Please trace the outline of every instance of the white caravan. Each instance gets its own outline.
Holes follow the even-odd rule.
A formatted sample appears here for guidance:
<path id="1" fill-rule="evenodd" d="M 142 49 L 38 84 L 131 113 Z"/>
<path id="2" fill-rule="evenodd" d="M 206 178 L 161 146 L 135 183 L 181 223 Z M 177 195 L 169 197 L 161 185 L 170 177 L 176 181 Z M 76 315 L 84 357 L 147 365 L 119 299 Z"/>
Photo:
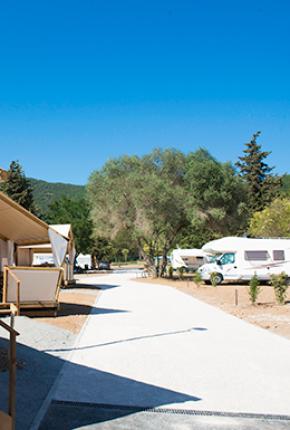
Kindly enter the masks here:
<path id="1" fill-rule="evenodd" d="M 91 268 L 91 255 L 89 254 L 79 254 L 76 259 L 76 263 L 80 268 L 85 269 Z"/>
<path id="2" fill-rule="evenodd" d="M 205 259 L 206 255 L 205 252 L 200 249 L 179 249 L 181 248 L 173 250 L 171 258 L 171 262 L 173 269 L 177 269 L 183 267 L 190 270 L 195 270 L 205 263 Z"/>
<path id="3" fill-rule="evenodd" d="M 218 285 L 224 281 L 237 281 L 250 280 L 256 274 L 259 279 L 265 281 L 269 280 L 272 274 L 278 274 L 284 271 L 290 279 L 290 239 L 260 239 L 237 237 L 227 237 L 209 242 L 201 248 L 207 254 L 215 257 L 215 261 L 209 264 L 205 264 L 198 269 L 201 276 L 204 281 L 210 281 L 212 272 L 216 273 L 216 281 Z"/>

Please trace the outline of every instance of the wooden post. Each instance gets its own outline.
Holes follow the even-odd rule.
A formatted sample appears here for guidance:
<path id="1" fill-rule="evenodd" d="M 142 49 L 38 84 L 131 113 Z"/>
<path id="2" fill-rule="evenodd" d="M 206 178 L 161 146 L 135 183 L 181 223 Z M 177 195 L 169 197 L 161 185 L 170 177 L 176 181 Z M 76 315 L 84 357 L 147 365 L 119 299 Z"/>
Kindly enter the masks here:
<path id="1" fill-rule="evenodd" d="M 4 430 L 4 429 L 15 430 L 16 408 L 16 337 L 20 334 L 12 328 L 1 320 L 0 321 L 0 326 L 9 332 L 9 375 L 8 398 L 8 414 L 3 411 L 0 411 L 0 420 L 1 418 L 0 428 Z"/>
<path id="2" fill-rule="evenodd" d="M 21 315 L 20 314 L 20 282 L 18 279 L 16 283 L 17 291 L 17 316 Z"/>
<path id="3" fill-rule="evenodd" d="M 10 352 L 9 357 L 10 361 L 9 366 L 9 384 L 8 403 L 8 407 L 9 415 L 11 416 L 12 420 L 12 430 L 16 429 L 15 428 L 16 403 L 16 336 L 14 332 L 10 332 Z"/>
<path id="4" fill-rule="evenodd" d="M 235 305 L 238 306 L 238 290 L 236 287 L 235 292 Z"/>
<path id="5" fill-rule="evenodd" d="M 6 303 L 7 297 L 7 284 L 8 280 L 7 278 L 8 272 L 8 268 L 5 266 L 3 269 L 3 293 L 2 302 L 5 303 Z"/>

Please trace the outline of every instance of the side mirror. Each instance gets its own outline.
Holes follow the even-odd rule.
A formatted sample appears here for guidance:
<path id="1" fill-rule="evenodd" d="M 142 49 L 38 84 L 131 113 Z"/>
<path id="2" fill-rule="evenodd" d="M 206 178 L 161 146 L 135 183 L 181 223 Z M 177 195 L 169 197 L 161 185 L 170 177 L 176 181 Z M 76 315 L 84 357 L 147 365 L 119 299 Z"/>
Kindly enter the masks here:
<path id="1" fill-rule="evenodd" d="M 221 266 L 222 264 L 220 260 L 218 259 L 217 258 L 216 263 L 217 265 Z"/>

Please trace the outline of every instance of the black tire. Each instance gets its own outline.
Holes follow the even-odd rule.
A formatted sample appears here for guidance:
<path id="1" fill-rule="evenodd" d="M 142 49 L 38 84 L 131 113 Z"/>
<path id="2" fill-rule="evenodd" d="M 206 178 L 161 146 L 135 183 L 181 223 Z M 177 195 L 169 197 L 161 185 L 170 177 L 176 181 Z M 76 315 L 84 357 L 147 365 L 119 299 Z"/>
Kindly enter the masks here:
<path id="1" fill-rule="evenodd" d="M 215 278 L 215 283 L 216 285 L 220 285 L 223 281 L 223 277 L 222 274 L 218 273 L 216 273 Z"/>

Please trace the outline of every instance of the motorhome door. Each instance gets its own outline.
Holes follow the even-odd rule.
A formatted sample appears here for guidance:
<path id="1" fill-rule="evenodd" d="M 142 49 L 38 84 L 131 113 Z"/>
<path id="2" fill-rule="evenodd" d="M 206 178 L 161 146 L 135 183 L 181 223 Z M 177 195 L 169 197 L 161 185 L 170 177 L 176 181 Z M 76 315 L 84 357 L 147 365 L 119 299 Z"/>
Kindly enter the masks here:
<path id="1" fill-rule="evenodd" d="M 236 257 L 235 253 L 224 253 L 219 259 L 219 263 L 218 263 L 221 267 L 223 276 L 225 280 L 234 280 L 239 279 L 240 275 L 240 274 L 237 269 L 236 261 Z"/>

